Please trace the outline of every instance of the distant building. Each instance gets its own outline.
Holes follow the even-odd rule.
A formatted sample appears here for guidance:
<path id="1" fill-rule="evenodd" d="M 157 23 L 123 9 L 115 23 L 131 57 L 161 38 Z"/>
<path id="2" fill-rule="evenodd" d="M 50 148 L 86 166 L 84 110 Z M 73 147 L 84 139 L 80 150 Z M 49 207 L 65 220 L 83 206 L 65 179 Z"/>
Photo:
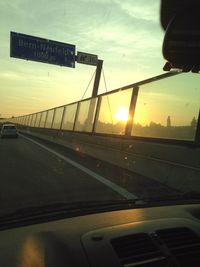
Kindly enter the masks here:
<path id="1" fill-rule="evenodd" d="M 167 118 L 167 127 L 171 127 L 171 119 L 169 115 Z"/>
<path id="2" fill-rule="evenodd" d="M 191 125 L 191 128 L 195 130 L 197 126 L 197 121 L 195 117 L 193 117 L 193 118 L 190 125 Z"/>

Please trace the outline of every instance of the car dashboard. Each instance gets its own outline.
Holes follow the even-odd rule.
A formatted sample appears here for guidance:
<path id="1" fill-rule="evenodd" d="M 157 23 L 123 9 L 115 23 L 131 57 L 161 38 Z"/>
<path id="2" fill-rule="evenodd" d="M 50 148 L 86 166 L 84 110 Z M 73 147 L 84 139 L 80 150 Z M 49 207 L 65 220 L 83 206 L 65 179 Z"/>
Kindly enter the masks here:
<path id="1" fill-rule="evenodd" d="M 123 266 L 127 267 L 136 266 L 144 267 L 157 266 L 200 266 L 200 204 L 188 204 L 186 205 L 180 205 L 130 209 L 105 212 L 80 216 L 19 227 L 0 231 L 0 266 L 36 267 L 85 266 L 105 267 L 110 266 Z"/>

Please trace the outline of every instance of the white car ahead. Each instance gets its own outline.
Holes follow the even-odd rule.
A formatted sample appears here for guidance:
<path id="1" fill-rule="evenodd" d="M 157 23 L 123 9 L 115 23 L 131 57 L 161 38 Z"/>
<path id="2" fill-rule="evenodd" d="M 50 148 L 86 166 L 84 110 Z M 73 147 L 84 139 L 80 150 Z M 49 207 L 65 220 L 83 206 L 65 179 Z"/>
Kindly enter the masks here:
<path id="1" fill-rule="evenodd" d="M 18 136 L 18 132 L 16 126 L 13 124 L 3 124 L 2 126 L 0 136 L 1 134 L 1 138 L 8 137 L 13 137 L 17 138 Z"/>

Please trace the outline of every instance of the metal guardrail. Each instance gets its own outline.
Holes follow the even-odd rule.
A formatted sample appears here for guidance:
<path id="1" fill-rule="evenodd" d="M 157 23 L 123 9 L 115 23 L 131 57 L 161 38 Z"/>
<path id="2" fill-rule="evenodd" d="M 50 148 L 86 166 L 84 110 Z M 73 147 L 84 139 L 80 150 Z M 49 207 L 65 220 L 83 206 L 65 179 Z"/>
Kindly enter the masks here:
<path id="1" fill-rule="evenodd" d="M 187 109 L 181 106 L 178 110 L 176 104 L 172 97 L 167 99 L 167 92 L 170 97 L 170 91 L 169 93 L 162 89 L 163 84 L 170 83 L 169 79 L 174 79 L 177 87 L 177 78 L 180 82 L 183 78 L 182 74 L 177 76 L 178 72 L 170 72 L 114 90 L 97 96 L 50 109 L 9 119 L 10 122 L 27 127 L 53 129 L 60 131 L 71 131 L 83 133 L 111 135 L 116 136 L 122 136 L 130 138 L 144 138 L 156 140 L 186 141 L 200 145 L 200 118 L 199 111 L 200 105 L 194 101 L 194 107 L 189 117 Z M 180 89 L 175 95 L 180 106 L 184 100 L 178 101 L 181 96 Z M 175 123 L 175 118 L 170 113 L 174 113 L 176 109 L 178 120 Z M 196 98 L 200 99 L 200 91 L 197 94 Z M 171 105 L 171 112 L 168 106 Z M 184 86 L 184 83 L 179 85 Z"/>

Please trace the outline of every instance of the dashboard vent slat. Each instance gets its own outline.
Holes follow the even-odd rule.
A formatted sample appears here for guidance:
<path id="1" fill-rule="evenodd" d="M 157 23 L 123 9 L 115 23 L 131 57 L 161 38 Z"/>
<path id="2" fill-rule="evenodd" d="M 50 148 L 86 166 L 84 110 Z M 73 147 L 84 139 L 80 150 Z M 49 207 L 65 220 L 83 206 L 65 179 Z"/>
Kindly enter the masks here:
<path id="1" fill-rule="evenodd" d="M 154 243 L 150 237 L 150 236 L 144 233 L 141 233 L 137 234 L 121 237 L 111 240 L 111 243 L 119 258 L 122 265 L 122 266 L 127 267 L 133 267 L 138 266 L 143 267 L 164 266 L 162 267 L 168 266 L 167 261 L 167 260 L 160 250 Z"/>
<path id="2" fill-rule="evenodd" d="M 182 228 L 175 228 L 160 230 L 156 232 L 157 234 L 163 241 L 175 257 L 177 261 L 181 267 L 190 266 L 194 267 L 198 266 L 199 267 L 200 265 L 200 238 L 196 233 L 189 229 L 185 227 L 180 227 Z"/>

